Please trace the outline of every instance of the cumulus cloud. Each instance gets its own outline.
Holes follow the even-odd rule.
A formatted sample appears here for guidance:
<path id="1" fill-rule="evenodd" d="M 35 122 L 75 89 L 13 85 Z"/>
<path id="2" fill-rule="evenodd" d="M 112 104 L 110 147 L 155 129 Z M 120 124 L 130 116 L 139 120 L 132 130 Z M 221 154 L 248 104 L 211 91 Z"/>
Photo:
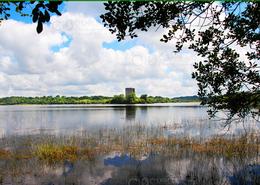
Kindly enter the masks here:
<path id="1" fill-rule="evenodd" d="M 6 21 L 1 25 L 0 30 L 1 37 L 0 44 L 0 96 L 21 95 L 25 96 L 46 95 L 54 95 L 58 94 L 65 95 L 110 95 L 122 93 L 125 87 L 131 86 L 136 88 L 138 94 L 143 94 L 169 96 L 191 95 L 196 94 L 197 89 L 195 81 L 191 79 L 192 65 L 198 58 L 195 57 L 194 53 L 188 52 L 177 54 L 173 54 L 169 46 L 166 46 L 159 42 L 159 37 L 162 33 L 149 33 L 138 38 L 138 42 L 132 48 L 122 51 L 103 47 L 103 43 L 114 43 L 115 37 L 95 19 L 96 15 L 76 12 L 71 11 L 63 14 L 61 17 L 52 16 L 50 25 L 45 25 L 43 33 L 38 35 L 35 30 L 36 24 L 28 24 L 13 20 Z M 149 48 L 157 48 L 152 50 Z"/>

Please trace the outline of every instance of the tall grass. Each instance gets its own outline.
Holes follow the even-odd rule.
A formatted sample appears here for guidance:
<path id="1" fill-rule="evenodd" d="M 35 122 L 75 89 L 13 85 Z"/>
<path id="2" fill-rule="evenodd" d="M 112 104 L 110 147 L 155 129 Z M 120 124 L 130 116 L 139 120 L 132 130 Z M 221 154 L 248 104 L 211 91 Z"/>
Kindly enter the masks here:
<path id="1" fill-rule="evenodd" d="M 191 138 L 184 136 L 183 137 L 165 136 L 165 130 L 170 127 L 152 126 L 148 127 L 140 124 L 127 126 L 122 129 L 103 129 L 93 132 L 86 133 L 83 135 L 62 136 L 46 135 L 20 136 L 2 139 L 0 143 L 0 159 L 9 158 L 28 158 L 32 157 L 50 162 L 57 162 L 67 160 L 74 161 L 78 159 L 83 159 L 92 160 L 96 157 L 99 157 L 112 152 L 119 152 L 123 154 L 128 154 L 134 157 L 140 157 L 144 155 L 155 154 L 174 156 L 190 154 L 196 153 L 203 154 L 210 156 L 220 156 L 228 158 L 249 157 L 259 156 L 260 146 L 260 138 L 258 133 L 254 133 L 238 136 L 231 136 L 227 137 L 217 136 L 202 139 Z M 9 148 L 9 150 L 3 149 L 5 148 Z"/>

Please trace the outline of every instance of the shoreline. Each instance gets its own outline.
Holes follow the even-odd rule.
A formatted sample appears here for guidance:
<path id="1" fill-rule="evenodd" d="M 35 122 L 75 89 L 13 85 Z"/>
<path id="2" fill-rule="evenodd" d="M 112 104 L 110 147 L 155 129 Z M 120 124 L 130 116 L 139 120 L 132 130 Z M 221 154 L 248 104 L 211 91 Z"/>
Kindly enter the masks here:
<path id="1" fill-rule="evenodd" d="M 25 106 L 42 105 L 50 106 L 53 105 L 53 106 L 57 105 L 61 106 L 59 105 L 77 105 L 81 106 L 86 105 L 98 105 L 115 106 L 152 106 L 157 105 L 157 106 L 161 105 L 174 104 L 190 104 L 192 103 L 197 104 L 202 106 L 200 101 L 191 101 L 189 102 L 175 102 L 159 103 L 147 103 L 131 104 L 125 104 L 109 103 L 65 103 L 67 104 L 63 103 L 46 104 L 14 104 L 0 104 L 0 106 L 9 106 L 13 105 Z"/>

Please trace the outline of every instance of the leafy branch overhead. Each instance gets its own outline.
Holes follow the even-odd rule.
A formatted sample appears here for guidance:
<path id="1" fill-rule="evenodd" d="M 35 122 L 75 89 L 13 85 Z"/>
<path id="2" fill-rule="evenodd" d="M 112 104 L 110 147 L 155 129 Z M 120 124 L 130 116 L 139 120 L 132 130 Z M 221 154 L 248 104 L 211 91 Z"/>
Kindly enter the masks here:
<path id="1" fill-rule="evenodd" d="M 220 110 L 228 110 L 227 119 L 229 122 L 236 116 L 243 118 L 250 115 L 259 120 L 260 110 L 260 74 L 259 70 L 260 66 L 260 3 L 252 2 L 248 2 L 244 3 L 240 2 L 221 2 L 216 3 L 212 2 L 203 3 L 199 2 L 178 2 L 168 1 L 160 2 L 156 1 L 150 2 L 131 2 L 116 1 L 112 2 L 104 3 L 106 12 L 100 16 L 105 27 L 108 27 L 111 33 L 115 34 L 119 42 L 127 37 L 136 38 L 138 31 L 148 31 L 152 28 L 163 28 L 168 30 L 168 34 L 162 35 L 161 42 L 168 42 L 172 40 L 176 42 L 175 52 L 180 52 L 185 47 L 194 51 L 204 59 L 194 64 L 194 71 L 191 76 L 196 79 L 199 90 L 198 94 L 202 99 L 202 104 L 208 104 L 212 109 L 208 111 L 212 117 Z M 247 51 L 246 56 L 241 55 L 241 51 Z"/>
<path id="2" fill-rule="evenodd" d="M 22 16 L 31 16 L 32 18 L 32 22 L 37 22 L 37 26 L 36 29 L 37 33 L 41 33 L 43 30 L 43 23 L 46 23 L 50 21 L 50 16 L 54 14 L 61 16 L 61 14 L 58 9 L 59 7 L 62 3 L 62 1 L 51 1 L 47 2 L 43 1 L 29 1 L 31 2 L 22 1 L 18 2 L 14 1 L 9 1 L 11 2 L 0 2 L 0 21 L 3 20 L 7 20 L 10 16 L 10 14 L 11 6 L 15 6 L 15 11 L 21 15 Z M 30 14 L 23 13 L 24 10 L 28 8 L 32 10 Z"/>

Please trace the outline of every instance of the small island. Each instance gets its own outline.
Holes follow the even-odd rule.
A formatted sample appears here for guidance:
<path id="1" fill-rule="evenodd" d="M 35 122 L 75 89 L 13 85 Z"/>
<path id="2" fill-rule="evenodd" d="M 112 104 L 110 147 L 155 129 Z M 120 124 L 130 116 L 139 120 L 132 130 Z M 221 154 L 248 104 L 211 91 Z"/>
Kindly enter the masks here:
<path id="1" fill-rule="evenodd" d="M 29 97 L 17 96 L 6 97 L 0 98 L 0 105 L 5 105 L 28 104 L 143 104 L 164 103 L 168 103 L 191 102 L 200 102 L 200 100 L 198 96 L 187 96 L 168 98 L 170 97 L 154 96 L 149 96 L 146 94 L 144 94 L 139 97 L 136 95 L 135 90 L 134 88 L 125 88 L 125 94 L 114 95 L 113 97 L 105 96 L 82 96 L 78 97 L 68 96 L 62 96 L 58 95 L 54 96 Z"/>

